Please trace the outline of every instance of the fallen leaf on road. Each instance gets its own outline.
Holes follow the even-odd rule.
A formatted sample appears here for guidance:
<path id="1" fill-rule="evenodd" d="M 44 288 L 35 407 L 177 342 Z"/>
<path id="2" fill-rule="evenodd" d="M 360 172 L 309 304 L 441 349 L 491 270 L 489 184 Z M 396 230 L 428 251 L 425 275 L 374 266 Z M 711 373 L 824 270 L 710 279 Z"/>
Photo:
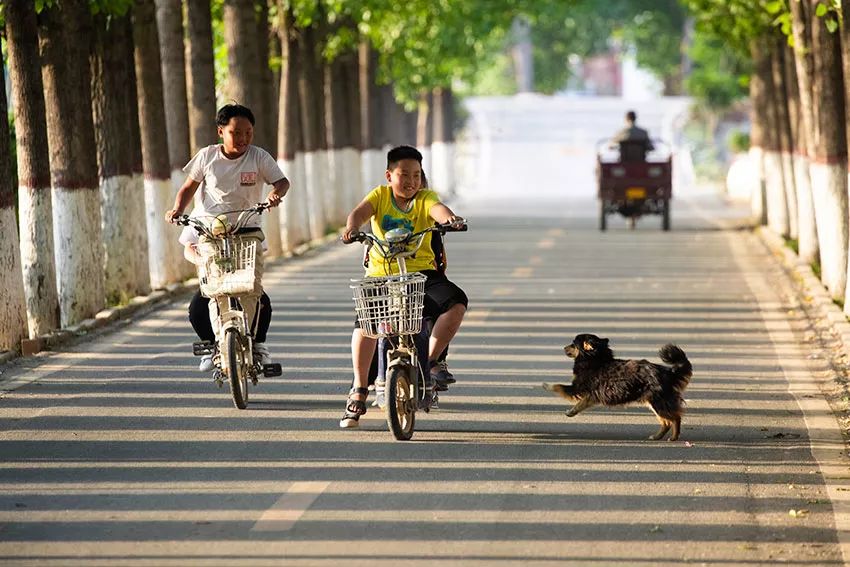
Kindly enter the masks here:
<path id="1" fill-rule="evenodd" d="M 656 525 L 657 526 L 653 526 L 649 531 L 651 533 L 656 533 L 661 532 L 663 531 L 661 527 Z"/>
<path id="2" fill-rule="evenodd" d="M 787 438 L 791 439 L 800 437 L 800 434 L 792 433 L 786 433 L 781 432 L 771 435 L 765 436 L 765 438 L 769 438 L 780 439 Z"/>
<path id="3" fill-rule="evenodd" d="M 693 447 L 693 444 L 691 442 L 685 441 L 684 444 L 685 447 Z"/>
<path id="4" fill-rule="evenodd" d="M 806 509 L 794 510 L 796 509 L 792 509 L 788 511 L 791 517 L 798 518 L 806 517 L 810 512 Z"/>

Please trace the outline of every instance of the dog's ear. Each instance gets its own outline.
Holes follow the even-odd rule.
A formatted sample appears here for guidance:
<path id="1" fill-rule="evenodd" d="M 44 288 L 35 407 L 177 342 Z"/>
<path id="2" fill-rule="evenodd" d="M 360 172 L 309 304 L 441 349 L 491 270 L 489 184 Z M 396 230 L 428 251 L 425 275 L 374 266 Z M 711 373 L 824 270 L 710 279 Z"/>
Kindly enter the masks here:
<path id="1" fill-rule="evenodd" d="M 585 340 L 582 345 L 581 349 L 586 352 L 593 352 L 595 348 L 593 342 L 589 340 Z"/>

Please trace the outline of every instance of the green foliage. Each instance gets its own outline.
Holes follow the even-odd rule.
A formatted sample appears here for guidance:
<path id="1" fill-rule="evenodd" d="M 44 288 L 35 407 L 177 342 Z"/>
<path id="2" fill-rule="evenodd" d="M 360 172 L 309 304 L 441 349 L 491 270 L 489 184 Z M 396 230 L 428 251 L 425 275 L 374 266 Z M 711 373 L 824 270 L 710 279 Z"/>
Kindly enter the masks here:
<path id="1" fill-rule="evenodd" d="M 732 132 L 729 136 L 728 144 L 730 149 L 733 153 L 743 153 L 747 152 L 750 146 L 750 135 L 746 132 L 739 130 L 737 130 Z"/>
<path id="2" fill-rule="evenodd" d="M 746 76 L 749 72 L 747 61 L 738 53 L 728 50 L 720 39 L 705 35 L 697 35 L 689 51 L 692 62 L 692 71 L 685 81 L 686 91 L 711 110 L 722 110 L 728 108 L 736 101 L 748 96 Z"/>

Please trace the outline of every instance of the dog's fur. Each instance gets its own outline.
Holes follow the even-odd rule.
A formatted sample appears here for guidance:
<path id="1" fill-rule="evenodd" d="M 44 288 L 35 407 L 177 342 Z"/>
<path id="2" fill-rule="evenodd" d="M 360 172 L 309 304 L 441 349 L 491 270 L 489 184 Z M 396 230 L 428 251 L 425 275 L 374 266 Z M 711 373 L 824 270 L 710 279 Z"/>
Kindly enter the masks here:
<path id="1" fill-rule="evenodd" d="M 679 438 L 684 401 L 682 395 L 692 375 L 692 365 L 683 351 L 673 344 L 664 345 L 659 352 L 660 359 L 669 366 L 652 363 L 646 360 L 617 360 L 608 345 L 608 339 L 589 334 L 578 334 L 572 343 L 564 347 L 565 354 L 574 360 L 572 384 L 543 384 L 544 388 L 577 403 L 565 414 L 571 418 L 584 410 L 596 405 L 614 406 L 640 402 L 645 403 L 653 410 L 662 427 L 650 439 L 659 440 L 672 429 L 668 440 L 673 441 Z"/>

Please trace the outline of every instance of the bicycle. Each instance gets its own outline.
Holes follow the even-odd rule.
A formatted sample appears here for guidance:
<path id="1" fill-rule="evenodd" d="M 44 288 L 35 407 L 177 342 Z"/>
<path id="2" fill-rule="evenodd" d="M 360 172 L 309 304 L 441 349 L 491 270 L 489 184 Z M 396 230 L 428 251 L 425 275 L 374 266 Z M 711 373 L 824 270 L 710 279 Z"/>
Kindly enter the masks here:
<path id="1" fill-rule="evenodd" d="M 242 236 L 254 228 L 246 228 L 247 222 L 270 207 L 267 203 L 260 203 L 251 208 L 228 211 L 215 216 L 201 217 L 182 216 L 174 221 L 179 225 L 192 227 L 198 232 L 200 239 L 198 246 L 199 257 L 198 274 L 201 294 L 215 302 L 217 309 L 217 325 L 216 342 L 202 341 L 193 343 L 194 356 L 212 355 L 214 367 L 213 378 L 220 388 L 226 380 L 229 384 L 234 404 L 239 409 L 246 409 L 248 400 L 248 381 L 257 386 L 259 375 L 266 377 L 280 376 L 282 372 L 280 364 L 262 365 L 253 358 L 253 339 L 242 303 L 255 294 L 258 305 L 256 261 L 260 239 Z M 232 224 L 227 221 L 227 214 L 240 214 Z M 203 219 L 212 219 L 207 223 Z"/>
<path id="2" fill-rule="evenodd" d="M 419 409 L 429 412 L 435 399 L 426 357 L 424 363 L 420 357 L 421 352 L 427 354 L 427 331 L 422 338 L 426 275 L 419 273 L 407 273 L 406 259 L 419 251 L 426 233 L 467 231 L 466 222 L 459 226 L 450 224 L 436 225 L 417 232 L 401 228 L 392 229 L 385 233 L 385 241 L 369 233 L 359 232 L 353 235 L 351 241 L 366 243 L 367 247 L 377 246 L 387 263 L 395 261 L 400 271 L 396 275 L 368 277 L 351 281 L 351 287 L 361 331 L 365 336 L 385 341 L 386 359 L 385 381 L 386 417 L 389 430 L 397 440 L 408 440 L 412 438 L 415 426 L 415 413 Z"/>

